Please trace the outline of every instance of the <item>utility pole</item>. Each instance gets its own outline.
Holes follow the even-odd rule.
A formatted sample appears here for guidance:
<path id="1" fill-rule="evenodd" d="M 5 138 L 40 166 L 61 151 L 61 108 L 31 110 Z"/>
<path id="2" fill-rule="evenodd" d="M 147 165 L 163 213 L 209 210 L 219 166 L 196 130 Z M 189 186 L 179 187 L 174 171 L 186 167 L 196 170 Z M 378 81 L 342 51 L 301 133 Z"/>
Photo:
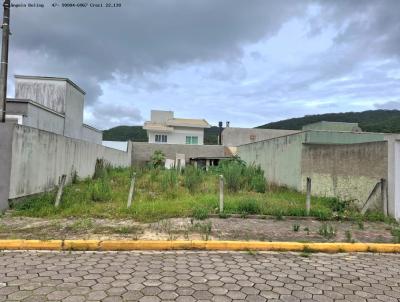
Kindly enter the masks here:
<path id="1" fill-rule="evenodd" d="M 0 76 L 0 114 L 1 122 L 5 124 L 6 114 L 6 109 L 7 87 L 8 63 L 9 38 L 10 32 L 9 26 L 10 16 L 10 0 L 4 0 L 3 7 L 4 7 L 3 18 L 3 23 L 1 27 L 2 29 L 2 43 L 1 60 L 0 65 L 1 63 Z"/>

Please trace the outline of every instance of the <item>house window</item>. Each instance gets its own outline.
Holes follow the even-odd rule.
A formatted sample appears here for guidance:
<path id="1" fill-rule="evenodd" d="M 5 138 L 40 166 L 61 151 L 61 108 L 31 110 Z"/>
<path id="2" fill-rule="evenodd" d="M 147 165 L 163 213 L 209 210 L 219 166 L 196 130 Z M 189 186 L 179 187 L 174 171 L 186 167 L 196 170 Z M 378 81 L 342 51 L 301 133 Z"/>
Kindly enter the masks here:
<path id="1" fill-rule="evenodd" d="M 155 142 L 158 143 L 167 143 L 167 135 L 156 134 L 155 137 Z"/>
<path id="2" fill-rule="evenodd" d="M 198 143 L 198 136 L 186 136 L 186 144 L 188 144 L 197 145 Z"/>

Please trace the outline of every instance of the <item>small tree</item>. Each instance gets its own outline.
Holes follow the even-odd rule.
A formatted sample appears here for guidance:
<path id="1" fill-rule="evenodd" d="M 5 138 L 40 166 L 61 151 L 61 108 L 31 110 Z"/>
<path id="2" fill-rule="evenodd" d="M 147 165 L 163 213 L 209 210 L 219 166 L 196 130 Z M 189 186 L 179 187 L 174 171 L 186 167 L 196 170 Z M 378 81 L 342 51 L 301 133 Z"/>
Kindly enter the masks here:
<path id="1" fill-rule="evenodd" d="M 152 156 L 151 158 L 152 164 L 154 168 L 158 168 L 163 166 L 165 162 L 165 154 L 160 150 L 156 150 Z"/>

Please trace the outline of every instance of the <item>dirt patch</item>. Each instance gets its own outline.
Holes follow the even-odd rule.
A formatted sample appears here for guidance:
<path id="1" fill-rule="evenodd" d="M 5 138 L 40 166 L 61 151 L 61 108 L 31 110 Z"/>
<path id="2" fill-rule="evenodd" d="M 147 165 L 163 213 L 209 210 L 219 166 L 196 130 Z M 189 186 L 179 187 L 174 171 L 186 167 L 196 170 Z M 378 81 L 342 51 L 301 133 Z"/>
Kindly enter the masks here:
<path id="1" fill-rule="evenodd" d="M 391 231 L 392 226 L 381 222 L 363 222 L 365 223 L 330 221 L 326 222 L 310 219 L 296 220 L 256 219 L 232 218 L 223 219 L 217 218 L 212 218 L 200 221 L 189 218 L 180 218 L 163 220 L 156 223 L 145 224 L 128 219 L 92 219 L 88 218 L 52 219 L 21 217 L 13 217 L 9 214 L 0 218 L 0 239 L 92 239 L 109 240 L 113 239 L 150 240 L 244 240 L 279 241 L 322 242 L 336 241 L 347 242 L 376 242 L 389 243 L 394 241 Z"/>

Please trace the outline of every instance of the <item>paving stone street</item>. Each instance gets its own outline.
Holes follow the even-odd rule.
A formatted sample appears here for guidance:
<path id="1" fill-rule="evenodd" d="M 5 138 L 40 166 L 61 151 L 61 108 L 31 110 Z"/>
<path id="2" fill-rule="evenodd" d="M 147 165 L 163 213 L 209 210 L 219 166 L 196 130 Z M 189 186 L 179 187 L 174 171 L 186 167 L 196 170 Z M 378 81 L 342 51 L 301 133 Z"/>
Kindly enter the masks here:
<path id="1" fill-rule="evenodd" d="M 179 251 L 171 252 L 50 252 L 28 251 L 0 251 L 0 301 L 62 301 L 69 302 L 92 301 L 139 301 L 143 302 L 160 301 L 307 301 L 400 301 L 400 255 L 390 254 L 312 254 L 307 257 L 298 253 L 212 252 Z"/>

